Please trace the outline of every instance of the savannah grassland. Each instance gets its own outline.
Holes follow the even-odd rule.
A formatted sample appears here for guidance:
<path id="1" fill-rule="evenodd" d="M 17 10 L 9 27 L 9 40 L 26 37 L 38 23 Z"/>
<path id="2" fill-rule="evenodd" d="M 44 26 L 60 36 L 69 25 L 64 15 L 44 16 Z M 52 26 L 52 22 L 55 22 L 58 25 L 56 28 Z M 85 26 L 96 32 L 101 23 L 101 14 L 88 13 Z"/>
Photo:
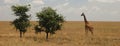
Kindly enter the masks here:
<path id="1" fill-rule="evenodd" d="M 21 40 L 19 37 L 19 31 L 17 31 L 12 27 L 14 26 L 11 26 L 9 22 L 1 21 L 0 24 L 0 46 L 120 46 L 120 22 L 90 22 L 94 28 L 94 35 L 92 36 L 89 31 L 88 37 L 86 34 L 85 36 L 84 26 L 84 22 L 78 22 L 76 21 L 72 22 L 68 21 L 70 22 L 65 22 L 62 29 L 63 30 L 57 31 L 55 35 L 49 35 L 49 41 L 46 41 L 45 38 L 45 34 L 44 32 L 40 33 L 37 36 L 34 32 L 33 28 L 34 24 L 37 24 L 34 22 L 30 22 L 32 23 L 32 27 L 30 27 Z"/>

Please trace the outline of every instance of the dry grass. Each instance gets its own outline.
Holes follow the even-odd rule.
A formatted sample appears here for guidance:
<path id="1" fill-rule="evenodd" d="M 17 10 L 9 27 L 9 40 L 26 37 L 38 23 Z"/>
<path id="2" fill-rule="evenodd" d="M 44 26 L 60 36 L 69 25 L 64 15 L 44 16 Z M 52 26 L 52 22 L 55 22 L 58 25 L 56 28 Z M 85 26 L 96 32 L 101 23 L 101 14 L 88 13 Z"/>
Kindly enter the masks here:
<path id="1" fill-rule="evenodd" d="M 89 32 L 89 35 L 87 36 L 85 35 L 84 28 L 84 23 L 82 22 L 65 22 L 64 25 L 63 30 L 57 31 L 55 35 L 49 35 L 49 41 L 46 41 L 45 38 L 45 33 L 43 32 L 40 34 L 36 35 L 34 32 L 34 30 L 32 30 L 32 27 L 29 29 L 28 30 L 25 35 L 24 35 L 22 39 L 19 38 L 19 31 L 17 31 L 12 27 L 14 26 L 11 26 L 9 22 L 2 22 L 1 20 L 0 25 L 0 46 L 120 46 L 120 34 L 119 36 L 120 32 L 120 22 L 91 22 L 91 23 L 94 27 L 95 28 L 94 32 L 94 36 L 92 36 Z M 33 22 L 32 22 L 33 25 L 37 23 Z"/>

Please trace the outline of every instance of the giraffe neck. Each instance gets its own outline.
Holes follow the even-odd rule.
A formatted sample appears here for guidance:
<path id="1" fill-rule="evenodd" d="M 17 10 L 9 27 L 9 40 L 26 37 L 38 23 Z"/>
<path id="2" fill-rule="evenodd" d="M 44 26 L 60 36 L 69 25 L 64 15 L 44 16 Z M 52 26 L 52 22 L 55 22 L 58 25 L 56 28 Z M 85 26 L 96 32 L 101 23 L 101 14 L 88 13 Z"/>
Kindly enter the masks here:
<path id="1" fill-rule="evenodd" d="M 85 24 L 86 24 L 90 23 L 87 21 L 85 14 L 84 16 L 84 20 Z"/>

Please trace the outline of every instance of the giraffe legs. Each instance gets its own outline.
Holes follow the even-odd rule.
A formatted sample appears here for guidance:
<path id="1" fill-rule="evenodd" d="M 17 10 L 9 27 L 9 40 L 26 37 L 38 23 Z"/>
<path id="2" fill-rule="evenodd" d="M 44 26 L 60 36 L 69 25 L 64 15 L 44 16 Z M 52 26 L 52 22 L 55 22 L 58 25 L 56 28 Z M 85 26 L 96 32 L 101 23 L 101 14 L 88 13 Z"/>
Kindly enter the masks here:
<path id="1" fill-rule="evenodd" d="M 89 27 L 89 30 L 93 36 L 93 27 Z"/>
<path id="2" fill-rule="evenodd" d="M 93 34 L 93 30 L 91 29 L 88 30 L 91 32 L 92 36 Z"/>

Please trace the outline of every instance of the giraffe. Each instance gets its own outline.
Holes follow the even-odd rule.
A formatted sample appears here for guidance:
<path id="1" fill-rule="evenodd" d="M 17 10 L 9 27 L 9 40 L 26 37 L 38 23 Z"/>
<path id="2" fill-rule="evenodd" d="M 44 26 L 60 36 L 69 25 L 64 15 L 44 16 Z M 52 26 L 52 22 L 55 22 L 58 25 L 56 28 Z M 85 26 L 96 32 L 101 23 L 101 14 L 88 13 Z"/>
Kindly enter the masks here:
<path id="1" fill-rule="evenodd" d="M 89 30 L 93 36 L 93 28 L 89 23 L 86 18 L 85 14 L 83 13 L 80 15 L 84 17 L 85 27 L 85 31 L 87 35 L 88 33 Z"/>

